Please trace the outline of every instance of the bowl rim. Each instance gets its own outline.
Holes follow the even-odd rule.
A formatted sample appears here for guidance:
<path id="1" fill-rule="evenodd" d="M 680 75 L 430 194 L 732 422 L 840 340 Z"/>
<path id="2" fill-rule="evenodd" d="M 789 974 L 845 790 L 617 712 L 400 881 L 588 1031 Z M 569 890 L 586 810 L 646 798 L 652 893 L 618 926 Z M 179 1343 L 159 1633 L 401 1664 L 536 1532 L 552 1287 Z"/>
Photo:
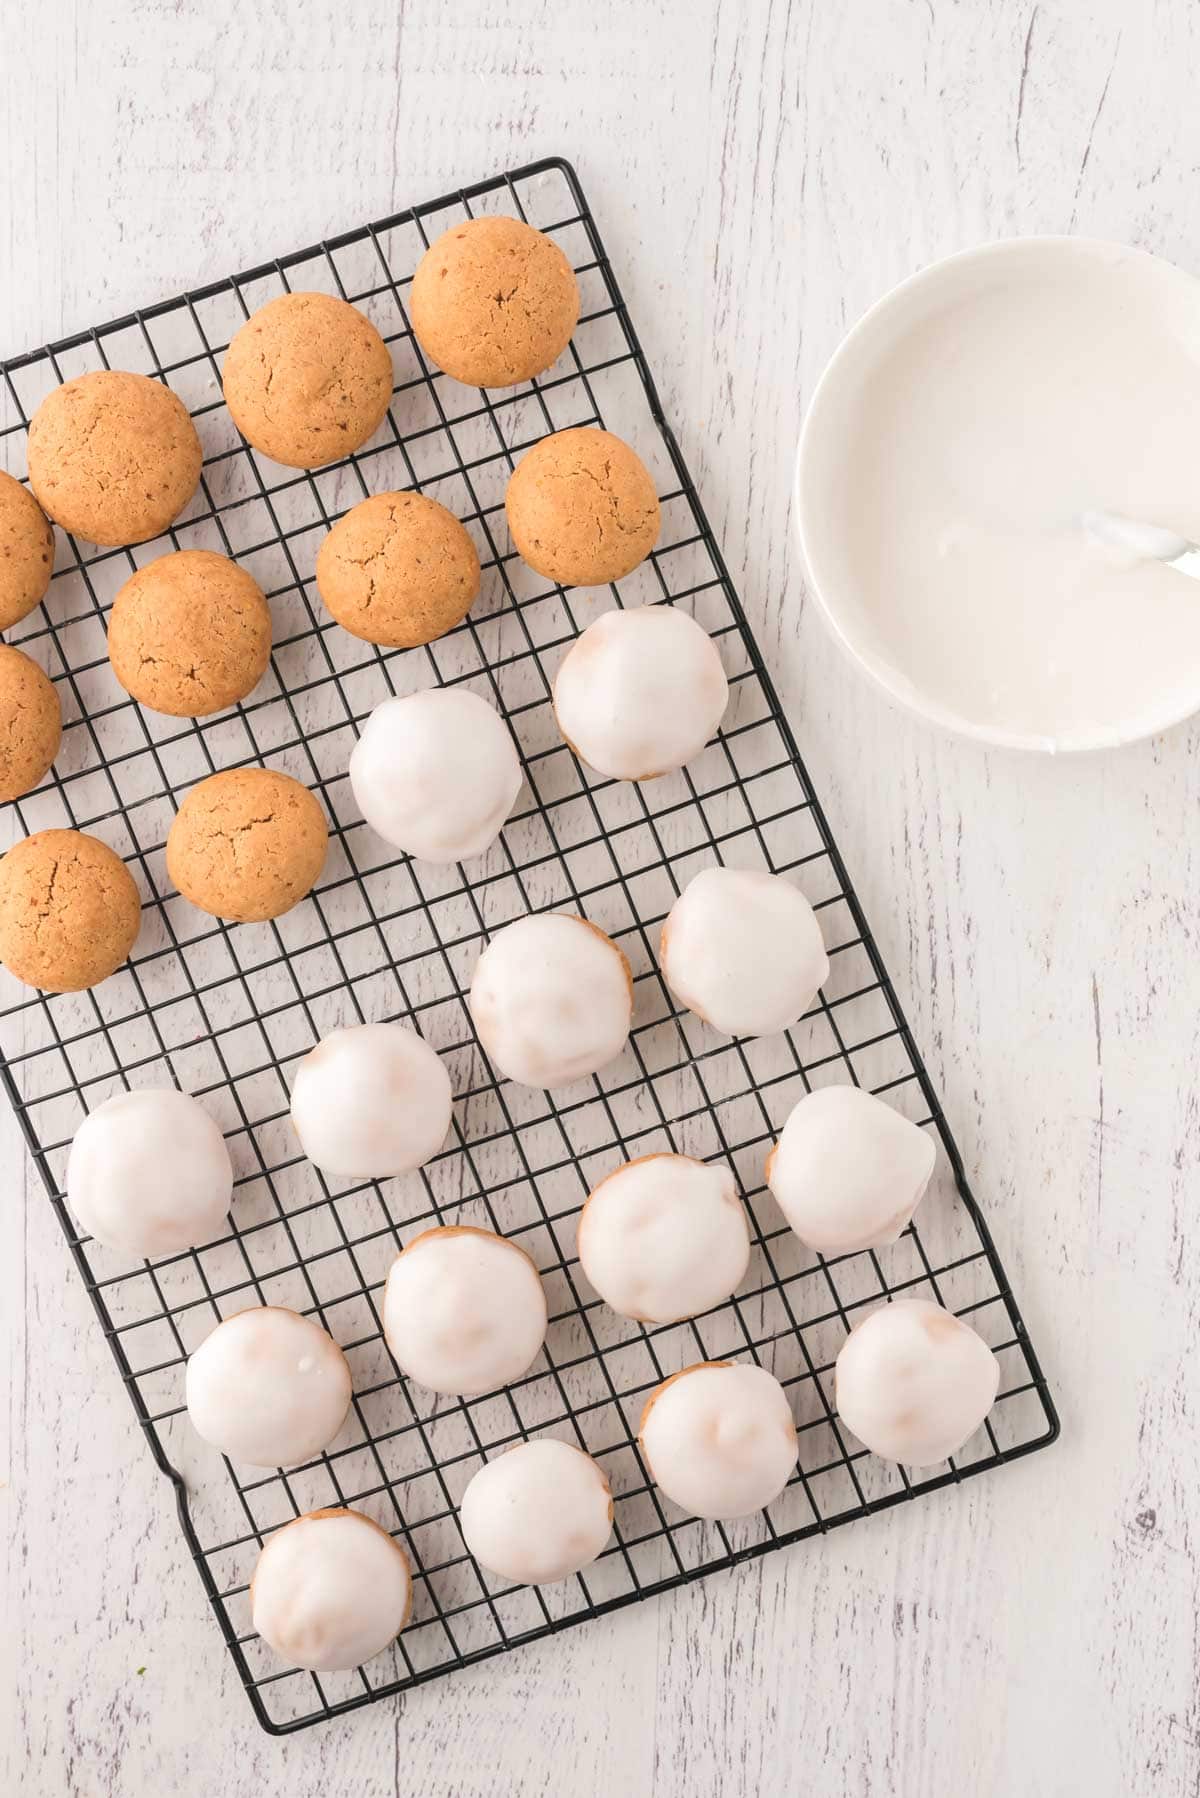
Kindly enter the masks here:
<path id="1" fill-rule="evenodd" d="M 795 528 L 807 587 L 836 642 L 847 656 L 888 699 L 904 711 L 959 736 L 991 746 L 1054 755 L 1070 755 L 1120 747 L 1161 734 L 1200 711 L 1200 679 L 1194 695 L 1182 705 L 1164 706 L 1160 714 L 1144 714 L 1140 721 L 1068 732 L 1056 737 L 979 722 L 920 692 L 883 657 L 875 655 L 858 642 L 838 612 L 837 585 L 820 566 L 805 528 L 805 472 L 816 452 L 822 406 L 881 318 L 909 293 L 924 286 L 936 288 L 951 269 L 970 263 L 998 260 L 1017 251 L 1042 250 L 1053 254 L 1063 249 L 1111 257 L 1115 251 L 1130 262 L 1144 264 L 1190 288 L 1200 311 L 1200 278 L 1162 255 L 1117 240 L 1083 235 L 1044 233 L 993 239 L 933 260 L 897 282 L 872 303 L 842 337 L 823 368 L 805 410 L 796 451 L 792 489 Z"/>

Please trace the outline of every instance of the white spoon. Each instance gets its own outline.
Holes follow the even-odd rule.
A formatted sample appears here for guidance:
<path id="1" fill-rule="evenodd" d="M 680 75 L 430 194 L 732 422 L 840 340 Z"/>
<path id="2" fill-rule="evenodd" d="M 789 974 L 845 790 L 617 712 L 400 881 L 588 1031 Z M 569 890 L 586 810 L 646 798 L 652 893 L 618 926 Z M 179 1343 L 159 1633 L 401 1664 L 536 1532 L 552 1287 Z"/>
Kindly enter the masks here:
<path id="1" fill-rule="evenodd" d="M 1089 511 L 1082 515 L 1081 522 L 1085 530 L 1098 539 L 1144 560 L 1158 560 L 1193 578 L 1200 579 L 1200 546 L 1172 531 L 1104 511 Z"/>

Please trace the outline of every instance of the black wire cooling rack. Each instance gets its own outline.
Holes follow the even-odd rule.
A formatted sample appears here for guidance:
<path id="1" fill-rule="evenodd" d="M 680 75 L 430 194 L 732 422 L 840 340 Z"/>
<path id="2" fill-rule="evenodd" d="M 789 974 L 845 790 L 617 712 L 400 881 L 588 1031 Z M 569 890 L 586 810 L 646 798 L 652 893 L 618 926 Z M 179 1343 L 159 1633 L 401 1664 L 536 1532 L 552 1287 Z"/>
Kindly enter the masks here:
<path id="1" fill-rule="evenodd" d="M 112 365 L 160 376 L 190 405 L 206 452 L 201 488 L 169 542 L 235 554 L 269 594 L 275 626 L 271 670 L 249 701 L 212 721 L 182 723 L 141 710 L 115 682 L 105 656 L 105 613 L 129 572 L 169 544 L 108 552 L 60 538 L 58 569 L 44 607 L 9 636 L 54 677 L 64 706 L 64 744 L 47 784 L 6 813 L 7 841 L 54 824 L 93 830 L 125 857 L 143 893 L 143 928 L 129 967 L 84 995 L 41 996 L 0 973 L 2 1077 L 158 1466 L 172 1480 L 183 1530 L 229 1650 L 263 1728 L 287 1732 L 1014 1459 L 1054 1439 L 1058 1419 L 1006 1278 L 668 424 L 590 211 L 571 166 L 552 159 L 471 187 L 6 363 L 0 397 L 3 462 L 23 476 L 27 419 L 46 390 L 84 369 Z M 682 605 L 715 636 L 731 683 L 731 705 L 720 737 L 684 772 L 639 787 L 590 776 L 560 741 L 549 707 L 550 678 L 577 631 L 613 602 Z M 466 683 L 506 713 L 521 748 L 527 784 L 499 843 L 468 868 L 436 869 L 389 852 L 357 817 L 345 772 L 356 733 L 377 701 L 435 683 Z M 745 1192 L 755 1242 L 750 1272 L 733 1301 L 688 1324 L 646 1328 L 615 1317 L 591 1292 L 574 1255 L 577 1211 L 589 1188 L 623 1159 L 667 1148 L 731 1163 Z M 220 359 L 233 331 L 255 307 L 285 288 L 326 289 L 364 308 L 391 346 L 397 379 L 388 421 L 357 456 L 311 474 L 284 469 L 246 449 L 221 401 Z M 79 1235 L 61 1196 L 67 1148 L 82 1115 L 121 1087 L 169 1084 L 197 1095 L 224 1127 L 238 1178 L 229 1236 L 198 1251 L 139 1268 Z M 584 308 L 572 346 L 541 380 L 501 395 L 464 388 L 425 365 L 407 324 L 405 292 L 424 245 L 455 220 L 484 211 L 514 212 L 555 236 L 579 274 Z M 636 975 L 635 1027 L 626 1053 L 598 1076 L 554 1096 L 496 1082 L 475 1040 L 464 998 L 482 942 L 510 917 L 551 907 L 577 910 L 621 942 Z M 518 1239 L 542 1269 L 552 1319 L 543 1356 L 514 1387 L 474 1402 L 442 1402 L 400 1378 L 380 1335 L 381 1284 L 402 1240 L 435 1221 L 477 1221 Z M 817 906 L 834 970 L 816 1006 L 786 1037 L 732 1043 L 673 1006 L 655 967 L 657 927 L 690 874 L 715 860 L 787 873 Z M 989 1421 L 955 1461 L 915 1478 L 868 1455 L 838 1427 L 831 1383 L 837 1349 L 861 1308 L 897 1293 L 932 1295 L 972 1321 L 1000 1356 L 1002 1393 Z M 892 1248 L 824 1262 L 798 1245 L 763 1187 L 764 1156 L 798 1096 L 830 1081 L 863 1083 L 936 1136 L 936 1179 L 915 1223 Z M 219 1319 L 254 1303 L 285 1304 L 317 1317 L 346 1350 L 356 1382 L 351 1419 L 330 1452 L 288 1473 L 237 1468 L 193 1438 L 183 1411 L 184 1359 Z M 335 1024 L 410 1017 L 446 1059 L 457 1096 L 453 1143 L 419 1174 L 382 1183 L 330 1184 L 300 1156 L 287 1117 L 289 1078 L 298 1058 Z M 353 1674 L 316 1676 L 283 1668 L 250 1627 L 248 1582 L 265 1536 L 292 1516 L 327 1503 L 360 1507 L 404 1543 L 415 1570 L 414 1616 L 392 1650 Z M 802 1446 L 797 1476 L 768 1513 L 727 1527 L 686 1518 L 649 1483 L 634 1440 L 644 1398 L 663 1377 L 696 1360 L 742 1355 L 768 1366 L 790 1391 Z M 330 523 L 365 493 L 418 486 L 463 518 L 481 553 L 484 591 L 466 623 L 425 650 L 379 652 L 341 632 L 314 597 L 312 560 Z M 215 769 L 265 761 L 316 789 L 331 817 L 331 856 L 316 893 L 271 925 L 218 925 L 174 893 L 164 871 L 164 840 L 181 792 Z M 637 573 L 602 593 L 554 589 L 515 557 L 504 525 L 503 492 L 514 458 L 551 429 L 601 422 L 633 442 L 657 479 L 664 517 L 660 546 Z M 565 1436 L 598 1458 L 615 1493 L 614 1544 L 586 1573 L 547 1589 L 513 1588 L 483 1572 L 464 1550 L 455 1514 L 466 1481 L 488 1455 L 539 1431 Z"/>

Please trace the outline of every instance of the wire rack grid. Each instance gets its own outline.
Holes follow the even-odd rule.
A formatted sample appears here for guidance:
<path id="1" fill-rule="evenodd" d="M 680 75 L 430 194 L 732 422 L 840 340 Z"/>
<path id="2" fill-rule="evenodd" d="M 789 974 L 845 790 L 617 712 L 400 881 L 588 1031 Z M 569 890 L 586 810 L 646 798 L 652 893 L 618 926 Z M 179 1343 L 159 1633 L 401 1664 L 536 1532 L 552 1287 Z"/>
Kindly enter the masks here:
<path id="1" fill-rule="evenodd" d="M 0 424 L 4 465 L 22 477 L 28 417 L 48 388 L 91 366 L 132 367 L 168 381 L 191 408 L 206 452 L 200 491 L 166 540 L 112 552 L 64 539 L 45 606 L 9 635 L 55 679 L 64 707 L 64 744 L 48 782 L 9 811 L 6 842 L 53 824 L 93 830 L 125 857 L 143 893 L 143 927 L 129 966 L 88 994 L 37 995 L 0 972 L 2 1078 L 159 1468 L 171 1479 L 189 1549 L 260 1724 L 288 1732 L 1029 1453 L 1057 1435 L 1057 1417 L 1015 1301 L 659 401 L 576 173 L 557 158 L 495 178 L 4 364 Z M 686 771 L 640 787 L 593 777 L 560 742 L 549 705 L 550 680 L 569 643 L 600 609 L 651 602 L 683 606 L 715 636 L 730 680 L 731 705 L 719 737 Z M 376 702 L 435 683 L 461 683 L 491 699 L 510 720 L 527 777 L 515 812 L 492 851 L 470 866 L 439 870 L 388 851 L 359 818 L 345 777 L 350 747 Z M 744 1192 L 754 1245 L 749 1276 L 730 1303 L 678 1327 L 643 1327 L 615 1317 L 592 1293 L 574 1255 L 577 1211 L 589 1188 L 622 1160 L 666 1148 L 731 1164 Z M 396 375 L 392 407 L 376 438 L 344 463 L 298 475 L 248 450 L 222 405 L 219 364 L 231 334 L 254 308 L 285 288 L 333 291 L 364 308 L 390 344 Z M 484 211 L 512 212 L 551 233 L 577 270 L 584 305 L 572 345 L 546 376 L 502 395 L 462 388 L 424 363 L 408 326 L 404 296 L 422 249 L 446 226 Z M 137 1267 L 79 1233 L 62 1198 L 66 1152 L 81 1117 L 120 1088 L 171 1083 L 199 1097 L 224 1128 L 238 1179 L 228 1236 L 197 1251 Z M 509 918 L 546 908 L 578 911 L 620 942 L 635 973 L 635 1026 L 624 1056 L 592 1079 L 552 1095 L 496 1081 L 474 1037 L 464 997 L 481 945 Z M 470 1403 L 438 1400 L 400 1377 L 380 1334 L 382 1281 L 400 1244 L 432 1222 L 479 1222 L 519 1240 L 542 1270 L 552 1317 L 543 1356 L 513 1387 Z M 656 969 L 657 928 L 682 884 L 713 860 L 788 874 L 818 908 L 833 970 L 811 1013 L 781 1038 L 731 1042 L 675 1007 Z M 116 685 L 105 655 L 105 613 L 131 569 L 171 547 L 212 547 L 238 557 L 269 594 L 275 631 L 271 670 L 247 702 L 212 720 L 183 723 L 143 711 Z M 971 1320 L 1000 1356 L 1001 1396 L 987 1424 L 953 1462 L 915 1477 L 871 1457 L 838 1426 L 831 1380 L 838 1346 L 862 1309 L 896 1293 L 929 1294 Z M 935 1135 L 935 1182 L 914 1223 L 893 1247 L 826 1262 L 802 1249 L 763 1188 L 763 1158 L 797 1097 L 833 1080 L 866 1085 Z M 218 1320 L 254 1303 L 286 1304 L 318 1319 L 345 1348 L 356 1383 L 351 1418 L 332 1449 L 307 1466 L 269 1473 L 232 1465 L 193 1438 L 183 1410 L 184 1361 Z M 251 1629 L 248 1583 L 265 1536 L 295 1515 L 328 1503 L 359 1507 L 402 1541 L 414 1566 L 414 1616 L 392 1650 L 352 1674 L 312 1675 L 283 1668 Z M 288 1122 L 289 1078 L 300 1056 L 336 1024 L 409 1018 L 446 1059 L 457 1097 L 451 1144 L 420 1173 L 387 1182 L 329 1182 L 302 1158 Z M 729 1526 L 685 1517 L 649 1481 L 635 1441 L 641 1406 L 657 1382 L 692 1361 L 751 1356 L 781 1378 L 792 1400 L 802 1449 L 795 1478 L 769 1512 Z M 435 496 L 467 523 L 484 564 L 484 592 L 464 625 L 424 650 L 381 652 L 348 637 L 323 613 L 312 582 L 315 551 L 333 520 L 367 493 L 411 486 Z M 313 896 L 272 924 L 228 927 L 198 913 L 172 890 L 163 865 L 166 833 L 182 792 L 215 769 L 262 762 L 291 772 L 320 794 L 331 822 L 331 858 Z M 664 512 L 660 546 L 634 575 L 599 593 L 554 588 L 518 560 L 506 535 L 502 494 L 515 457 L 552 429 L 600 422 L 632 442 L 655 475 Z M 592 1568 L 557 1587 L 516 1589 L 482 1571 L 465 1551 L 455 1517 L 465 1483 L 487 1457 L 538 1432 L 562 1435 L 599 1459 L 615 1494 L 614 1543 Z"/>

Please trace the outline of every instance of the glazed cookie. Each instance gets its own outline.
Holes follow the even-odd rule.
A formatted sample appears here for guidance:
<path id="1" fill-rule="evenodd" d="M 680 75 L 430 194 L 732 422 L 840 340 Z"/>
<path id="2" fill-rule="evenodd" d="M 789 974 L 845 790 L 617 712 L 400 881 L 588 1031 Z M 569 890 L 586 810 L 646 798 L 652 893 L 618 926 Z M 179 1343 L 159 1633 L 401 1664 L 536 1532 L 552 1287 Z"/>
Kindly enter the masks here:
<path id="1" fill-rule="evenodd" d="M 563 1086 L 598 1070 L 622 1052 L 630 1031 L 632 1015 L 632 978 L 625 955 L 600 929 L 570 914 L 544 913 L 516 919 L 494 935 L 478 961 L 469 992 L 469 1010 L 482 1047 L 501 1074 L 522 1084 L 546 1089 Z"/>
<path id="2" fill-rule="evenodd" d="M 757 1037 L 780 1032 L 798 1022 L 829 975 L 829 960 L 815 913 L 803 894 L 785 878 L 757 870 L 736 870 L 714 865 L 696 874 L 672 907 L 662 928 L 659 959 L 664 980 L 675 998 L 712 1027 L 732 1036 Z"/>
<path id="3" fill-rule="evenodd" d="M 220 1127 L 195 1099 L 173 1088 L 150 1088 L 116 1093 L 88 1114 L 74 1136 L 67 1163 L 66 1194 L 72 1211 L 82 1226 L 103 1245 L 139 1258 L 155 1258 L 202 1246 L 223 1233 L 232 1198 L 233 1169 Z"/>
<path id="4" fill-rule="evenodd" d="M 59 747 L 62 731 L 60 702 L 54 685 L 32 659 L 15 648 L 0 645 L 0 803 L 14 800 L 38 786 L 50 768 Z"/>
<path id="5" fill-rule="evenodd" d="M 787 1484 L 798 1459 L 797 1435 L 787 1396 L 779 1382 L 760 1365 L 723 1362 L 698 1363 L 669 1378 L 652 1392 L 642 1413 L 638 1438 L 653 1478 L 665 1494 L 691 1515 L 725 1521 L 746 1515 L 770 1505 Z"/>
<path id="6" fill-rule="evenodd" d="M 110 613 L 107 652 L 120 684 L 143 705 L 171 716 L 200 717 L 218 712 L 247 697 L 267 669 L 271 646 L 271 619 L 266 599 L 254 579 L 227 556 L 205 550 L 185 550 L 158 558 L 138 570 L 119 590 Z"/>
<path id="7" fill-rule="evenodd" d="M 0 471 L 0 630 L 5 630 L 21 620 L 39 604 L 48 589 L 53 572 L 54 544 L 52 526 L 30 491 L 6 472 Z"/>
<path id="8" fill-rule="evenodd" d="M 128 957 L 140 926 L 140 898 L 124 862 L 101 840 L 76 830 L 48 829 L 20 841 L 0 859 L 0 960 L 20 981 L 49 992 L 70 992 L 92 987 L 113 973 Z"/>
<path id="9" fill-rule="evenodd" d="M 877 1096 L 854 1086 L 833 1085 L 805 1095 L 794 1107 L 766 1164 L 766 1181 L 788 1223 L 802 1242 L 825 1256 L 846 1254 L 893 1243 L 909 1223 L 932 1175 L 936 1154 L 933 1138 Z"/>
<path id="10" fill-rule="evenodd" d="M 54 389 L 40 404 L 30 424 L 28 443 L 29 479 L 36 498 L 49 516 L 71 534 L 106 547 L 151 540 L 165 531 L 191 498 L 200 479 L 202 448 L 191 418 L 179 398 L 163 383 L 133 372 L 97 369 Z"/>
<path id="11" fill-rule="evenodd" d="M 192 1425 L 203 1439 L 236 1462 L 259 1467 L 294 1467 L 323 1452 L 339 1434 L 350 1406 L 352 1387 L 350 1368 L 343 1352 L 319 1324 L 289 1309 L 265 1305 L 251 1307 L 222 1321 L 188 1358 L 185 1378 L 186 1404 Z"/>
<path id="12" fill-rule="evenodd" d="M 448 1396 L 475 1397 L 511 1383 L 526 1372 L 542 1347 L 548 1322 L 545 1292 L 533 1261 L 518 1245 L 491 1232 L 468 1226 L 433 1227 L 414 1238 L 391 1265 L 384 1293 L 383 1326 L 386 1343 L 404 1373 L 433 1392 Z"/>
<path id="13" fill-rule="evenodd" d="M 289 1664 L 315 1672 L 349 1670 L 385 1650 L 404 1626 L 411 1612 L 412 1584 L 410 1564 L 404 1550 L 370 1518 L 352 1509 L 333 1507 L 313 1511 L 292 1521 L 269 1538 L 258 1560 L 249 1590 L 253 1625 L 265 1642 Z"/>
<path id="14" fill-rule="evenodd" d="M 547 1438 L 519 1444 L 481 1467 L 468 1484 L 461 1502 L 460 1525 L 467 1549 L 483 1567 L 502 1578 L 521 1584 L 541 1584 L 561 1580 L 591 1564 L 602 1552 L 612 1533 L 613 1506 L 609 1483 L 597 1463 L 583 1451 L 559 1440 Z"/>
<path id="15" fill-rule="evenodd" d="M 372 436 L 384 418 L 392 394 L 393 372 L 389 350 L 369 318 L 344 300 L 315 291 L 283 294 L 258 309 L 234 335 L 226 354 L 222 372 L 224 398 L 236 425 L 248 442 L 278 463 L 296 468 L 314 468 L 351 454 Z"/>
<path id="16" fill-rule="evenodd" d="M 599 1295 L 619 1314 L 642 1322 L 669 1323 L 701 1314 L 726 1300 L 745 1276 L 750 1250 L 748 1227 L 732 1174 L 727 1166 L 700 1162 L 681 1155 L 662 1153 L 630 1161 L 606 1177 L 588 1196 L 578 1222 L 578 1253 L 584 1272 Z"/>
<path id="17" fill-rule="evenodd" d="M 441 1149 L 451 1123 L 452 1087 L 444 1063 L 417 1032 L 399 1023 L 373 1023 L 337 1029 L 325 1036 L 299 1063 L 292 1088 L 291 1117 L 305 1153 L 321 1171 L 337 1177 L 383 1179 L 421 1167 Z"/>
<path id="18" fill-rule="evenodd" d="M 852 1329 L 837 1357 L 834 1388 L 839 1415 L 847 1429 L 873 1453 L 908 1466 L 931 1467 L 956 1453 L 983 1423 L 996 1397 L 1000 1375 L 998 1359 L 977 1332 L 951 1312 L 930 1300 L 910 1299 L 888 1303 L 868 1314 Z"/>
<path id="19" fill-rule="evenodd" d="M 689 615 L 670 606 L 655 605 L 605 612 L 591 623 L 563 659 L 553 685 L 555 717 L 566 742 L 581 759 L 601 773 L 617 779 L 643 781 L 677 770 L 701 752 L 718 728 L 728 701 L 728 683 L 718 652 L 711 638 Z"/>
<path id="20" fill-rule="evenodd" d="M 179 891 L 201 909 L 230 922 L 257 922 L 280 916 L 306 896 L 320 875 L 327 852 L 327 824 L 320 804 L 311 792 L 293 778 L 271 769 L 244 768 L 217 773 L 202 781 L 187 794 L 169 831 L 166 850 L 167 872 Z"/>
<path id="21" fill-rule="evenodd" d="M 561 431 L 540 441 L 521 459 L 509 481 L 504 505 L 513 542 L 523 558 L 539 573 L 563 586 L 593 586 L 612 582 L 632 572 L 645 558 L 659 537 L 660 513 L 653 481 L 637 454 L 622 440 L 599 428 L 583 427 Z"/>
<path id="22" fill-rule="evenodd" d="M 425 252 L 413 278 L 409 308 L 413 330 L 425 354 L 439 367 L 464 384 L 488 388 L 509 386 L 542 373 L 554 363 L 568 343 L 578 318 L 581 296 L 567 257 L 550 238 L 516 218 L 490 215 L 452 226 Z"/>
<path id="23" fill-rule="evenodd" d="M 317 552 L 315 573 L 319 593 L 332 616 L 354 637 L 385 647 L 414 647 L 437 639 L 463 620 L 480 590 L 480 563 L 471 537 L 459 520 L 438 502 L 411 491 L 381 493 L 363 500 L 334 525 Z"/>

